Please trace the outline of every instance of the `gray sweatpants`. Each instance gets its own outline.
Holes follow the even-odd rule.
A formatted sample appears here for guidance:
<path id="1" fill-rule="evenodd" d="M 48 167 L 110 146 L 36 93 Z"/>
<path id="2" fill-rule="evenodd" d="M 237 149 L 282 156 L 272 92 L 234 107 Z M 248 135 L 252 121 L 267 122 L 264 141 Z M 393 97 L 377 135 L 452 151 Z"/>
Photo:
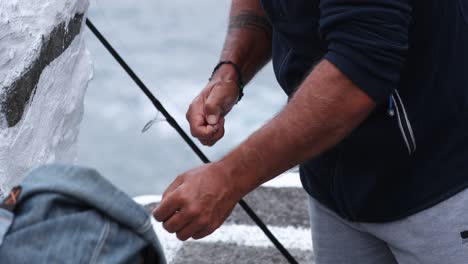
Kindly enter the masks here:
<path id="1" fill-rule="evenodd" d="M 312 198 L 310 200 L 310 216 L 315 264 L 446 264 L 468 264 L 468 193 L 468 189 L 428 209 L 398 221 L 380 224 L 347 222 Z"/>

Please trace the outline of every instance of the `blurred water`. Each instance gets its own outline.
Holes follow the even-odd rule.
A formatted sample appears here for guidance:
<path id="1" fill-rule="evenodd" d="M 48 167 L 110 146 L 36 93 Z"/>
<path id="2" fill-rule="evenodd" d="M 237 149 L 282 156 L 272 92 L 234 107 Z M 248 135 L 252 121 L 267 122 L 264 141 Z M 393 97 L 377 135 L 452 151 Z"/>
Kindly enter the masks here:
<path id="1" fill-rule="evenodd" d="M 212 69 L 218 61 L 226 30 L 230 1 L 224 0 L 201 0 L 197 1 L 179 0 L 92 0 L 89 17 L 129 63 L 187 132 L 189 131 L 185 116 L 186 109 L 191 101 L 205 85 Z M 145 124 L 156 116 L 156 111 L 152 105 L 119 67 L 92 34 L 87 31 L 87 43 L 94 59 L 95 69 L 95 76 L 89 87 L 85 102 L 85 114 L 79 140 L 79 152 L 78 163 L 96 168 L 119 187 L 131 195 L 148 194 L 160 194 L 171 181 L 180 173 L 201 164 L 198 159 L 166 122 L 157 123 L 147 132 L 142 135 L 141 131 Z M 277 113 L 287 100 L 277 84 L 269 64 L 259 76 L 246 89 L 246 95 L 230 114 L 227 119 L 225 137 L 216 146 L 209 148 L 200 145 L 203 151 L 213 160 L 220 158 Z"/>

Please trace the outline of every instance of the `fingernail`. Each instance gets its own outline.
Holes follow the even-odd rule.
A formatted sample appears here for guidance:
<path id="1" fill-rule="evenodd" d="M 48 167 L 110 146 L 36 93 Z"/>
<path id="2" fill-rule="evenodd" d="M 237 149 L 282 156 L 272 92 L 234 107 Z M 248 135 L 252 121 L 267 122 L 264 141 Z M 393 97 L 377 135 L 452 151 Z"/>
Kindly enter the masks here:
<path id="1" fill-rule="evenodd" d="M 209 115 L 207 118 L 207 120 L 208 124 L 213 125 L 215 125 L 217 122 L 217 117 L 214 115 Z"/>
<path id="2" fill-rule="evenodd" d="M 213 133 L 216 134 L 219 130 L 219 126 L 218 125 L 214 125 L 213 128 Z"/>

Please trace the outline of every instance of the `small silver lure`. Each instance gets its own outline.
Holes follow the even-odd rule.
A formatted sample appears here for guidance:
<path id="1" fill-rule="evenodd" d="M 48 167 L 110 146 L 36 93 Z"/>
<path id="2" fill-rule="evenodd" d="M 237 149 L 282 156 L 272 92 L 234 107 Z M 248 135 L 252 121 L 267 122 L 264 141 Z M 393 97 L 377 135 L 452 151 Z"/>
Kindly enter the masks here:
<path id="1" fill-rule="evenodd" d="M 143 133 L 147 132 L 153 125 L 157 123 L 167 121 L 164 119 L 159 119 L 160 112 L 157 112 L 156 117 L 148 122 L 144 127 L 143 126 L 142 133 Z"/>

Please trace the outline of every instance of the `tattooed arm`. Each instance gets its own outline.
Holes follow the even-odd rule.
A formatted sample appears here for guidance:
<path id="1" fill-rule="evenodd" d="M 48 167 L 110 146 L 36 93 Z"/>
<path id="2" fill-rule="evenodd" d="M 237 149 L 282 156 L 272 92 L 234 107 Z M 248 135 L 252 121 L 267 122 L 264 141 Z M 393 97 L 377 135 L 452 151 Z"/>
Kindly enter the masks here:
<path id="1" fill-rule="evenodd" d="M 243 82 L 248 83 L 254 76 L 271 58 L 271 40 L 272 30 L 269 22 L 265 16 L 260 0 L 233 0 L 231 9 L 229 27 L 223 50 L 221 56 L 222 61 L 231 60 L 240 67 L 242 74 Z M 225 64 L 217 71 L 209 83 L 193 101 L 188 110 L 186 117 L 189 122 L 192 135 L 200 140 L 201 143 L 208 146 L 214 145 L 224 134 L 224 127 L 225 117 L 236 103 L 239 95 L 239 88 L 236 83 L 238 79 L 237 73 L 232 65 Z"/>
<path id="2" fill-rule="evenodd" d="M 243 76 L 246 83 L 251 80 L 254 76 L 271 58 L 271 45 L 272 29 L 270 24 L 266 17 L 260 2 L 260 0 L 253 0 L 249 1 L 241 0 L 233 0 L 232 3 L 228 33 L 226 39 L 221 57 L 221 60 L 230 60 L 235 62 L 241 67 Z"/>

